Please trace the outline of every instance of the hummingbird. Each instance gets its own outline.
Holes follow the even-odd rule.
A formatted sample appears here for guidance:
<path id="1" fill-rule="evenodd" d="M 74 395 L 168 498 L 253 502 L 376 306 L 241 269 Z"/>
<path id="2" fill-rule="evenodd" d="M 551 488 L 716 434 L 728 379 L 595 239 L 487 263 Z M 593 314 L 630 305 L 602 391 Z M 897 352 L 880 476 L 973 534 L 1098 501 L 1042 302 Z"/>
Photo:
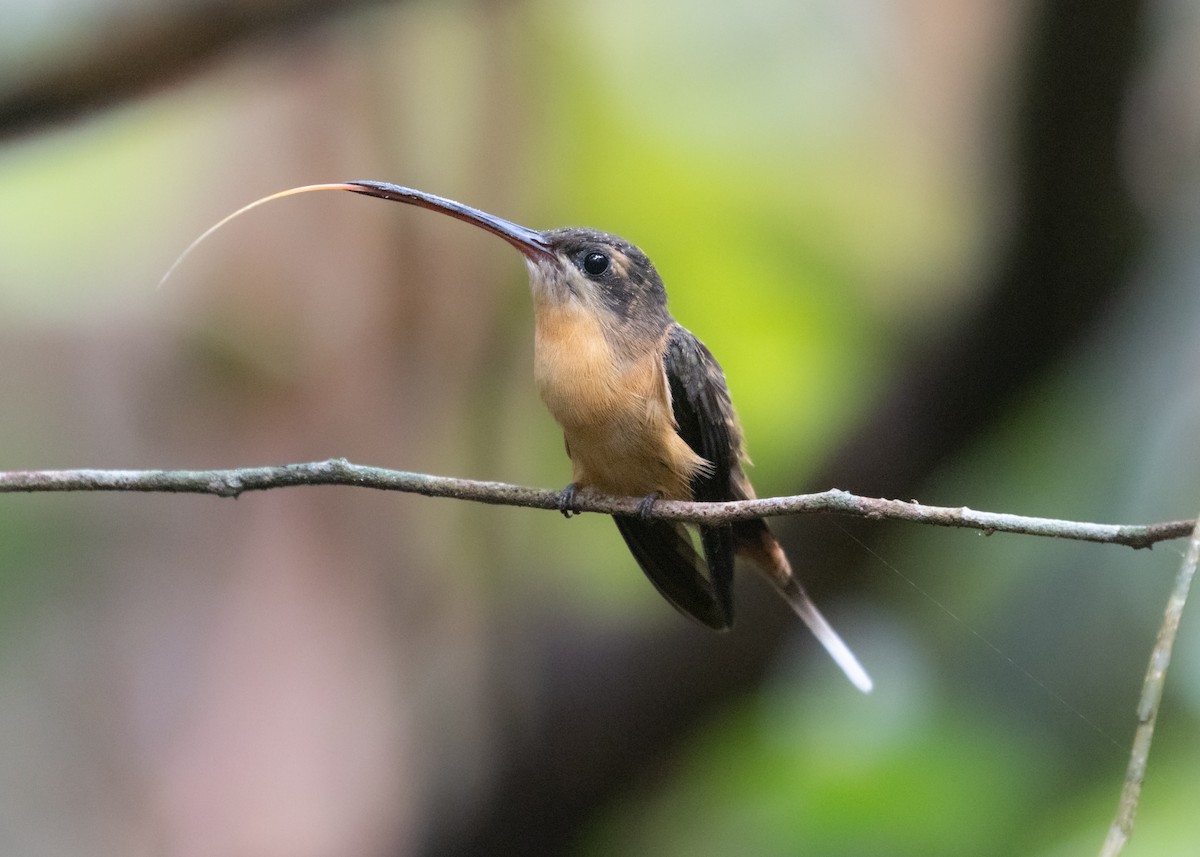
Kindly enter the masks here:
<path id="1" fill-rule="evenodd" d="M 528 269 L 534 321 L 534 376 L 538 394 L 562 430 L 573 471 L 571 483 L 560 493 L 559 509 L 569 518 L 577 491 L 642 498 L 635 516 L 613 516 L 617 528 L 638 565 L 661 595 L 679 611 L 711 629 L 724 630 L 732 626 L 734 557 L 743 557 L 774 586 L 856 687 L 868 693 L 873 685 L 867 672 L 816 606 L 796 576 L 783 549 L 762 518 L 698 526 L 699 552 L 684 524 L 652 517 L 657 500 L 726 501 L 756 497 L 743 466 L 747 460 L 742 432 L 721 367 L 707 347 L 670 315 L 664 283 L 648 256 L 624 238 L 590 228 L 572 227 L 538 231 L 441 196 L 386 182 L 354 181 L 291 188 L 251 203 L 214 225 L 185 250 L 175 265 L 215 229 L 249 209 L 278 197 L 316 190 L 342 190 L 428 209 L 460 220 L 500 237 L 523 255 Z"/>

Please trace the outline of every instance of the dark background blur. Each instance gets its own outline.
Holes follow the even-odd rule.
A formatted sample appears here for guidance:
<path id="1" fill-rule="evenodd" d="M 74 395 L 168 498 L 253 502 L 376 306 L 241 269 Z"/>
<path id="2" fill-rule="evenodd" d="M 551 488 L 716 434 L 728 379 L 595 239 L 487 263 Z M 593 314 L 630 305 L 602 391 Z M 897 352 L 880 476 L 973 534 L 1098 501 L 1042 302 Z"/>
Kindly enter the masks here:
<path id="1" fill-rule="evenodd" d="M 192 237 L 233 208 L 286 186 L 360 178 L 398 181 L 537 227 L 586 224 L 627 236 L 650 254 L 667 282 L 674 314 L 720 357 L 745 424 L 760 495 L 829 488 L 1034 515 L 1131 523 L 1193 516 L 1199 507 L 1200 8 L 1186 0 L 992 3 L 985 0 L 758 0 L 714 3 L 254 0 L 1 0 L 0 40 L 0 468 L 224 468 L 342 456 L 366 464 L 559 488 L 570 476 L 560 437 L 531 384 L 531 313 L 521 257 L 496 239 L 431 213 L 338 193 L 295 197 L 252 212 L 204 243 L 160 291 L 156 281 Z M 878 682 L 873 696 L 856 694 L 783 607 L 753 579 L 741 580 L 738 628 L 713 636 L 678 617 L 642 578 L 608 520 L 325 487 L 218 498 L 120 495 L 0 496 L 0 852 L 27 855 L 589 855 L 1062 855 L 1095 853 L 1117 803 L 1143 670 L 1181 547 L 1142 551 L 820 517 L 780 522 L 793 562 Z M 1129 855 L 1192 855 L 1200 845 L 1200 633 L 1186 617 Z"/>

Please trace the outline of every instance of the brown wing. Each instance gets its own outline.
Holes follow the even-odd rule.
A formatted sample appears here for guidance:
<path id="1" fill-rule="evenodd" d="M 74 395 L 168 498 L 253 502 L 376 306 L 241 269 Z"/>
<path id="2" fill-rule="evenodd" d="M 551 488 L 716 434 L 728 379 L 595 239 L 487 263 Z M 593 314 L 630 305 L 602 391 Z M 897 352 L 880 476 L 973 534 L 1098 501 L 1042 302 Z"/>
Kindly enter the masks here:
<path id="1" fill-rule="evenodd" d="M 740 434 L 722 369 L 711 353 L 698 338 L 679 325 L 675 325 L 669 334 L 664 355 L 664 366 L 669 384 L 677 430 L 684 441 L 712 466 L 694 476 L 692 482 L 692 496 L 699 501 L 723 501 L 733 498 L 733 476 L 740 454 Z M 700 538 L 713 591 L 729 624 L 733 621 L 732 593 L 735 545 L 733 530 L 729 525 L 699 527 Z"/>
<path id="2" fill-rule="evenodd" d="M 710 627 L 723 630 L 733 622 L 732 587 L 735 543 L 733 531 L 730 526 L 698 527 L 704 560 L 694 550 L 684 526 L 669 522 L 623 517 L 614 519 L 633 556 L 660 593 L 678 609 Z M 693 476 L 690 493 L 696 500 L 715 501 L 732 498 L 732 468 L 736 466 L 740 438 L 721 368 L 706 347 L 687 330 L 674 323 L 667 335 L 662 356 L 664 373 L 669 386 L 676 429 L 683 440 L 711 466 Z"/>
<path id="3" fill-rule="evenodd" d="M 615 522 L 630 551 L 647 577 L 663 597 L 683 613 L 716 630 L 723 630 L 729 626 L 729 614 L 715 594 L 713 586 L 703 572 L 703 563 L 695 551 L 683 525 L 673 522 L 658 520 L 645 520 L 635 517 L 614 517 Z"/>

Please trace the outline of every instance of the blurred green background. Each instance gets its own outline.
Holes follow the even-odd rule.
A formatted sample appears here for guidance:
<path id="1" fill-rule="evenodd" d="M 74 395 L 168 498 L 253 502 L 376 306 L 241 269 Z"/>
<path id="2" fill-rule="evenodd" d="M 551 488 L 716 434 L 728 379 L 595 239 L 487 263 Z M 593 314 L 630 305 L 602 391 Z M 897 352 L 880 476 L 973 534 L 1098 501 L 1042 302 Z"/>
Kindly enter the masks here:
<path id="1" fill-rule="evenodd" d="M 1200 12 L 1184 0 L 1097 3 L 882 0 L 344 2 L 313 0 L 2 0 L 0 53 L 0 469 L 234 467 L 338 457 L 394 468 L 559 488 L 570 476 L 559 434 L 531 384 L 531 313 L 521 258 L 501 242 L 444 217 L 344 194 L 306 194 L 254 210 L 205 242 L 160 290 L 154 285 L 190 239 L 253 198 L 294 185 L 369 178 L 417 186 L 537 228 L 586 223 L 640 244 L 664 275 L 675 315 L 721 359 L 743 420 L 760 495 L 832 488 L 996 511 L 1128 523 L 1193 517 L 1199 508 Z M 1096 853 L 1117 804 L 1145 664 L 1182 545 L 1145 551 L 820 517 L 778 524 L 794 563 L 877 682 L 874 695 L 858 695 L 757 580 L 741 580 L 739 627 L 720 637 L 686 623 L 647 586 L 609 521 L 325 487 L 217 498 L 119 495 L 0 495 L 0 850 L 7 854 L 188 855 L 1059 855 Z M 1189 609 L 1177 647 L 1130 855 L 1192 855 L 1200 848 L 1200 638 Z"/>

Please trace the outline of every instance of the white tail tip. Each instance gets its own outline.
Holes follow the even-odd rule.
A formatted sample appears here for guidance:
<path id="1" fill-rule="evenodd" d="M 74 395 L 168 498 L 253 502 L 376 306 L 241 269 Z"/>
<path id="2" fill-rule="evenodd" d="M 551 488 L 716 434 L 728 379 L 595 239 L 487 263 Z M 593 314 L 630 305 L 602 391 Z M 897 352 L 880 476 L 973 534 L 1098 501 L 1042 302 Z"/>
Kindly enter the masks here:
<path id="1" fill-rule="evenodd" d="M 804 622 L 853 685 L 865 694 L 873 690 L 873 681 L 853 653 L 821 613 L 794 577 L 790 577 L 786 583 L 779 586 L 781 592 L 797 614 Z"/>

